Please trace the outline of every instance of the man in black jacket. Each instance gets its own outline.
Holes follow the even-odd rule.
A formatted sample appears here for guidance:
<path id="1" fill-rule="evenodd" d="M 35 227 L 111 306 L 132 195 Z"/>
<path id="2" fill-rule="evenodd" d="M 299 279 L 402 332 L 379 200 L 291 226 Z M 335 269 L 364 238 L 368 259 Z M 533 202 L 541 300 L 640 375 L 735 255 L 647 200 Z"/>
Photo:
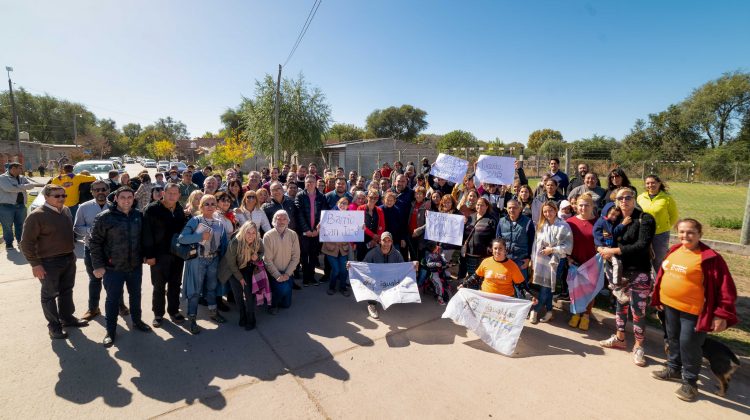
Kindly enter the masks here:
<path id="1" fill-rule="evenodd" d="M 172 322 L 181 323 L 186 319 L 179 311 L 179 299 L 184 261 L 171 253 L 171 238 L 182 231 L 186 223 L 186 219 L 183 207 L 179 203 L 180 195 L 180 188 L 177 184 L 169 182 L 165 187 L 164 198 L 160 201 L 154 201 L 145 208 L 143 219 L 143 252 L 146 264 L 150 266 L 152 285 L 153 283 L 152 308 L 155 317 L 152 323 L 153 327 L 160 327 L 165 313 L 165 292 L 167 297 L 166 306 Z"/>
<path id="2" fill-rule="evenodd" d="M 127 285 L 130 301 L 131 316 L 133 327 L 145 332 L 150 331 L 150 327 L 141 320 L 142 255 L 141 246 L 143 222 L 141 212 L 134 208 L 134 191 L 128 187 L 122 187 L 115 192 L 115 203 L 108 209 L 96 216 L 91 234 L 90 249 L 94 274 L 98 278 L 102 278 L 107 295 L 105 305 L 106 327 L 107 333 L 102 343 L 108 347 L 114 345 L 120 298 L 123 293 L 123 286 Z"/>
<path id="3" fill-rule="evenodd" d="M 279 210 L 285 210 L 289 217 L 289 223 L 288 228 L 298 233 L 299 234 L 297 227 L 297 210 L 295 204 L 294 199 L 288 197 L 284 194 L 284 190 L 280 181 L 272 181 L 269 188 L 270 189 L 271 201 L 267 203 L 263 204 L 261 208 L 267 216 L 269 221 L 273 219 L 273 215 Z"/>
<path id="4" fill-rule="evenodd" d="M 307 175 L 305 178 L 305 189 L 298 193 L 295 200 L 295 205 L 297 209 L 297 226 L 300 233 L 300 245 L 301 261 L 303 272 L 303 285 L 306 286 L 313 284 L 317 286 L 321 283 L 314 278 L 314 271 L 319 253 L 320 245 L 318 238 L 318 225 L 320 221 L 322 210 L 327 210 L 327 206 L 325 196 L 316 189 L 316 179 L 314 175 Z"/>

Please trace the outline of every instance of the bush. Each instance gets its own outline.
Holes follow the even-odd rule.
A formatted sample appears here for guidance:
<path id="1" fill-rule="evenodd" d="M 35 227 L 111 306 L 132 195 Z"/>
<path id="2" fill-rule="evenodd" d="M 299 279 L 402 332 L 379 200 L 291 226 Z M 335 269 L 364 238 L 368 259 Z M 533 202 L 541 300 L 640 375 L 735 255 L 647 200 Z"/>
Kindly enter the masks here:
<path id="1" fill-rule="evenodd" d="M 731 218 L 721 216 L 717 217 L 712 217 L 708 223 L 713 227 L 719 228 L 736 229 L 738 230 L 742 228 L 743 221 L 738 218 Z"/>

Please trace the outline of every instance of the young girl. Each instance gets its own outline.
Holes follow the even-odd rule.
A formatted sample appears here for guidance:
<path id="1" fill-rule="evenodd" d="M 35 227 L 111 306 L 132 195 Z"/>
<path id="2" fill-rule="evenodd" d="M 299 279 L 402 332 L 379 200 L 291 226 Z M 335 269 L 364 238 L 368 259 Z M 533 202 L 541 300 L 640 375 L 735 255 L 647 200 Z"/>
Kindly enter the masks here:
<path id="1" fill-rule="evenodd" d="M 475 273 L 468 277 L 458 288 L 464 287 L 475 288 L 479 285 L 481 291 L 492 293 L 500 294 L 513 297 L 515 294 L 514 284 L 520 284 L 524 282 L 524 277 L 516 263 L 507 257 L 505 240 L 501 238 L 495 238 L 492 242 L 492 256 L 485 259 L 481 262 Z"/>
<path id="2" fill-rule="evenodd" d="M 539 295 L 536 299 L 536 306 L 531 310 L 530 319 L 533 325 L 539 322 L 538 315 L 543 308 L 547 311 L 541 321 L 548 322 L 553 319 L 552 304 L 552 293 L 556 285 L 558 267 L 561 259 L 566 257 L 573 249 L 572 231 L 566 222 L 557 217 L 558 208 L 553 201 L 547 201 L 542 205 L 541 214 L 536 236 L 532 257 L 534 268 L 533 283 L 540 287 Z"/>
<path id="3" fill-rule="evenodd" d="M 438 304 L 443 305 L 449 300 L 451 296 L 450 287 L 448 283 L 448 279 L 447 268 L 448 262 L 441 253 L 440 244 L 433 242 L 429 242 L 422 262 L 423 270 L 421 275 L 423 285 L 427 277 L 429 279 L 437 298 Z"/>

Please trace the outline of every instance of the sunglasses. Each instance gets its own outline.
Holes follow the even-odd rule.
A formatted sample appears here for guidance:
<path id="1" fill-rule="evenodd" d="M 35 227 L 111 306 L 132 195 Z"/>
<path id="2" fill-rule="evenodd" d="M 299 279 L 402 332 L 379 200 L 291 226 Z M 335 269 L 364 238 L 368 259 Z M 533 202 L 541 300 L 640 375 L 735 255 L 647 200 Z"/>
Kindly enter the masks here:
<path id="1" fill-rule="evenodd" d="M 629 201 L 633 200 L 633 196 L 627 195 L 629 196 L 625 196 L 617 197 L 616 200 L 619 201 Z"/>
<path id="2" fill-rule="evenodd" d="M 91 190 L 94 192 L 105 192 L 109 190 L 106 188 L 95 188 Z"/>
<path id="3" fill-rule="evenodd" d="M 57 198 L 66 198 L 69 196 L 66 194 L 53 194 L 55 195 L 50 195 L 50 197 Z"/>

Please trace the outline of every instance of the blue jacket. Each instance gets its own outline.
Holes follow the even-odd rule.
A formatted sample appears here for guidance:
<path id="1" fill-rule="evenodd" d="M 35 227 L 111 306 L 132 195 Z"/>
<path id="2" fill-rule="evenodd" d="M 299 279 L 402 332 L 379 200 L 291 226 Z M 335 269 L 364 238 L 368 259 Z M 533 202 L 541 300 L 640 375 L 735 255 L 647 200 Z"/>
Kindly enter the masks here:
<path id="1" fill-rule="evenodd" d="M 596 247 L 617 247 L 617 238 L 622 235 L 626 227 L 618 222 L 614 224 L 607 220 L 606 215 L 615 204 L 611 202 L 606 204 L 602 210 L 602 216 L 598 218 L 593 227 L 594 241 Z"/>
<path id="2" fill-rule="evenodd" d="M 349 192 L 344 193 L 343 197 L 341 197 L 337 194 L 335 190 L 329 192 L 325 194 L 325 198 L 327 203 L 327 209 L 333 210 L 337 209 L 337 203 L 341 198 L 346 197 L 351 205 L 353 198 Z"/>
<path id="3" fill-rule="evenodd" d="M 497 225 L 496 237 L 503 238 L 506 242 L 506 247 L 507 257 L 513 260 L 518 260 L 530 258 L 531 252 L 535 237 L 535 229 L 533 221 L 528 216 L 520 215 L 516 222 L 512 222 L 507 216 L 500 219 Z"/>

